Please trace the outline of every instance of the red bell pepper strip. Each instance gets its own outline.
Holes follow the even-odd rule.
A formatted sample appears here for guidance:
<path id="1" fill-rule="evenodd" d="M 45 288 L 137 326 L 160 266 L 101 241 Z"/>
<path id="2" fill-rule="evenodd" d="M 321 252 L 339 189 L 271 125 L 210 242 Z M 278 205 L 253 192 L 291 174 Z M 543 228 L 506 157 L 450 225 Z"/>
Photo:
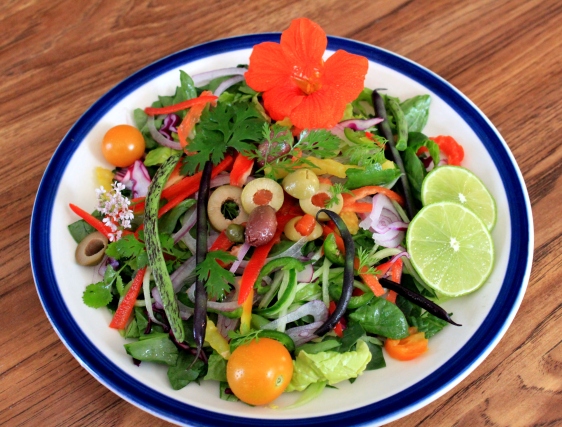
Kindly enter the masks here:
<path id="1" fill-rule="evenodd" d="M 75 205 L 70 202 L 69 206 L 73 212 L 79 216 L 91 226 L 101 233 L 109 239 L 109 236 L 112 232 L 109 226 L 105 224 L 100 220 L 96 218 L 92 215 Z"/>
<path id="2" fill-rule="evenodd" d="M 214 242 L 209 249 L 209 252 L 214 251 L 229 251 L 234 244 L 226 235 L 225 230 L 223 230 Z M 228 265 L 219 260 L 216 260 L 219 265 L 224 268 Z"/>
<path id="3" fill-rule="evenodd" d="M 330 234 L 334 234 L 336 242 L 337 247 L 341 254 L 345 254 L 345 246 L 343 240 L 339 234 L 335 233 L 335 230 L 326 225 L 322 225 L 323 231 L 323 236 L 326 237 Z"/>
<path id="4" fill-rule="evenodd" d="M 218 97 L 212 95 L 210 96 L 201 96 L 175 104 L 170 106 L 158 108 L 152 107 L 148 107 L 143 110 L 148 115 L 154 116 L 152 115 L 168 114 L 172 113 L 189 108 L 194 106 L 216 101 Z"/>
<path id="5" fill-rule="evenodd" d="M 251 173 L 254 164 L 253 160 L 248 158 L 239 152 L 234 162 L 232 170 L 230 176 L 230 185 L 240 187 L 242 187 Z"/>
<path id="6" fill-rule="evenodd" d="M 391 190 L 384 187 L 376 186 L 367 186 L 358 188 L 351 191 L 352 194 L 344 193 L 342 197 L 344 201 L 344 206 L 352 204 L 365 197 L 373 195 L 379 193 L 381 193 L 403 206 L 404 204 L 404 198 L 399 194 Z"/>
<path id="7" fill-rule="evenodd" d="M 119 305 L 109 326 L 110 328 L 119 329 L 125 329 L 129 318 L 133 310 L 136 301 L 140 292 L 145 274 L 146 270 L 146 266 L 138 271 L 127 293 Z"/>
<path id="8" fill-rule="evenodd" d="M 343 332 L 346 328 L 345 319 L 342 317 L 337 323 L 333 330 L 339 338 L 343 337 Z M 336 307 L 336 305 L 334 301 L 330 301 L 329 308 L 329 313 L 330 315 L 335 311 Z"/>
<path id="9" fill-rule="evenodd" d="M 256 248 L 245 269 L 242 276 L 238 301 L 238 304 L 243 304 L 248 297 L 258 277 L 261 270 L 265 264 L 269 253 L 274 244 L 278 243 L 280 241 L 280 237 L 283 230 L 282 228 L 278 228 L 272 240 L 264 245 L 257 247 Z"/>
<path id="10" fill-rule="evenodd" d="M 178 199 L 173 206 L 167 208 L 163 213 L 159 213 L 160 216 L 196 192 L 199 188 L 202 176 L 202 172 L 198 172 L 195 174 L 184 178 L 180 181 L 165 189 L 162 192 L 161 198 L 169 200 L 169 203 L 162 208 L 161 209 L 171 204 L 173 199 L 174 200 Z M 213 177 L 226 170 L 233 164 L 233 158 L 228 155 L 212 170 L 212 177 Z M 145 197 L 132 199 L 135 212 L 144 210 L 145 201 Z"/>
<path id="11" fill-rule="evenodd" d="M 214 242 L 209 249 L 209 251 L 216 251 L 220 250 L 225 251 L 229 251 L 232 246 L 233 246 L 234 242 L 231 241 L 226 235 L 226 234 L 225 230 L 223 230 Z"/>

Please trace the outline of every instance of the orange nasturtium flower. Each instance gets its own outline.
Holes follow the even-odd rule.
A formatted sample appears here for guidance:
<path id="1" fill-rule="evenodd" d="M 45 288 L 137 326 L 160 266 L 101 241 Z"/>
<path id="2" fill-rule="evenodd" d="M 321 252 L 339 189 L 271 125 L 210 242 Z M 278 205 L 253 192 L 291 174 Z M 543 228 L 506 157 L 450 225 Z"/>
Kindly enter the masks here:
<path id="1" fill-rule="evenodd" d="M 255 46 L 250 57 L 249 68 L 245 75 L 247 84 L 253 89 L 263 94 L 264 107 L 272 118 L 277 121 L 289 118 L 294 126 L 303 129 L 334 127 L 341 119 L 347 104 L 357 98 L 364 86 L 364 80 L 368 67 L 367 58 L 341 50 L 337 51 L 325 61 L 322 57 L 327 47 L 327 36 L 319 25 L 306 18 L 300 18 L 292 21 L 290 27 L 281 34 L 281 43 L 265 42 Z"/>

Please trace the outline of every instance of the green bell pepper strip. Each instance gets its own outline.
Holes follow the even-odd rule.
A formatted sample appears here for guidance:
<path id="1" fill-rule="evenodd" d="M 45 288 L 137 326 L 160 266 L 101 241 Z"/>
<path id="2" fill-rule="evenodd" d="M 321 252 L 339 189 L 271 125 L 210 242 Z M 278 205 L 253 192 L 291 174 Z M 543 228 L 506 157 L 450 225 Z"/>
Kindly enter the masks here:
<path id="1" fill-rule="evenodd" d="M 360 307 L 369 303 L 374 297 L 373 292 L 366 286 L 362 283 L 358 281 L 354 281 L 354 287 L 358 288 L 364 291 L 365 293 L 359 296 L 352 296 L 348 304 L 348 309 L 356 309 Z M 334 300 L 338 300 L 341 296 L 342 291 L 342 287 L 340 283 L 333 283 L 330 287 L 330 297 Z"/>
<path id="2" fill-rule="evenodd" d="M 325 239 L 323 244 L 324 254 L 329 261 L 335 264 L 343 266 L 345 262 L 344 256 L 338 248 L 336 243 L 336 239 L 334 233 L 330 233 Z"/>
<path id="3" fill-rule="evenodd" d="M 263 286 L 261 285 L 263 277 L 267 276 L 277 269 L 285 270 L 286 271 L 291 270 L 295 270 L 299 272 L 305 269 L 305 264 L 298 260 L 294 258 L 288 257 L 283 257 L 272 260 L 266 264 L 262 268 L 256 280 L 257 288 L 258 293 L 261 294 L 265 293 L 269 287 Z"/>
<path id="4" fill-rule="evenodd" d="M 289 270 L 289 278 L 287 286 L 285 290 L 282 295 L 278 295 L 278 299 L 276 303 L 272 306 L 261 310 L 256 310 L 256 313 L 262 316 L 267 317 L 274 317 L 279 314 L 282 310 L 287 309 L 292 303 L 296 294 L 297 290 L 297 274 L 295 269 Z"/>

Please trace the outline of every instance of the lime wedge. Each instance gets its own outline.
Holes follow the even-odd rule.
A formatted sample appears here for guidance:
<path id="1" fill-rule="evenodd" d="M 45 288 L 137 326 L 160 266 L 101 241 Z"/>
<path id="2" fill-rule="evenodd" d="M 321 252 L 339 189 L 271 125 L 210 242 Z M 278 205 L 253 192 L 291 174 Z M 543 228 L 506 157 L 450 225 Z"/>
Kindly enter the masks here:
<path id="1" fill-rule="evenodd" d="M 462 167 L 456 166 L 440 166 L 431 171 L 426 177 L 423 182 L 421 192 L 422 201 L 424 206 L 434 203 L 444 201 L 448 201 L 460 203 L 472 210 L 483 220 L 489 230 L 492 230 L 496 221 L 496 204 L 494 199 L 481 180 L 470 171 Z"/>
<path id="2" fill-rule="evenodd" d="M 450 202 L 440 202 L 426 206 L 419 211 L 410 224 L 407 231 L 406 240 L 412 264 L 420 276 L 427 284 L 438 292 L 450 297 L 455 297 L 473 292 L 481 286 L 489 276 L 492 270 L 494 262 L 494 251 L 493 242 L 489 231 L 484 223 L 473 211 L 458 203 Z"/>

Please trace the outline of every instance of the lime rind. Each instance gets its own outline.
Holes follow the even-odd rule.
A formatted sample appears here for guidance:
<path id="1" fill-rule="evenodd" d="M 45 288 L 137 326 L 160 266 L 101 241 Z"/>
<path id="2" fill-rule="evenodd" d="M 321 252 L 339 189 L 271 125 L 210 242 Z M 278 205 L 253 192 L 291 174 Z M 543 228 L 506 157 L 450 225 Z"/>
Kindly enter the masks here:
<path id="1" fill-rule="evenodd" d="M 482 286 L 491 274 L 494 264 L 494 247 L 491 235 L 485 223 L 471 210 L 459 203 L 451 202 L 437 202 L 424 207 L 414 218 L 410 224 L 406 236 L 406 241 L 412 264 L 418 274 L 426 284 L 439 293 L 449 297 L 456 297 L 473 292 Z"/>
<path id="2" fill-rule="evenodd" d="M 421 191 L 422 202 L 424 206 L 443 201 L 457 202 L 470 209 L 480 217 L 484 222 L 489 230 L 492 230 L 495 225 L 497 218 L 497 208 L 495 200 L 480 178 L 468 169 L 458 166 L 447 165 L 438 167 L 433 170 L 427 175 L 423 181 Z"/>

